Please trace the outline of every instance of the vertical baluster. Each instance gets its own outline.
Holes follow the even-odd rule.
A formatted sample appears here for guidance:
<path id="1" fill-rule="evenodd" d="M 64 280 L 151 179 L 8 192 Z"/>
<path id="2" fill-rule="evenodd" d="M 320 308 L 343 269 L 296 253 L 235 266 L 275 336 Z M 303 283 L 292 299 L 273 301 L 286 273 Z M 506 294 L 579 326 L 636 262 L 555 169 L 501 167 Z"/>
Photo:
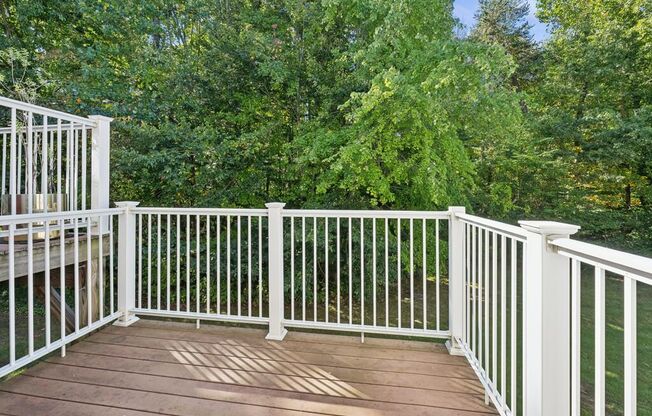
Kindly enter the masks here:
<path id="1" fill-rule="evenodd" d="M 364 326 L 365 324 L 365 314 L 364 299 L 365 295 L 364 286 L 364 218 L 361 217 L 360 220 L 360 283 L 361 289 L 360 287 L 361 297 L 361 325 Z"/>
<path id="2" fill-rule="evenodd" d="M 236 242 L 237 258 L 237 313 L 239 317 L 241 314 L 241 223 L 239 214 L 236 218 L 237 218 L 237 238 Z"/>
<path id="3" fill-rule="evenodd" d="M 325 245 L 324 249 L 325 255 L 325 268 L 324 266 L 325 274 L 325 322 L 328 323 L 329 321 L 328 311 L 329 303 L 329 270 L 328 263 L 329 265 L 328 252 L 328 217 L 324 217 L 324 241 Z"/>
<path id="4" fill-rule="evenodd" d="M 498 251 L 497 242 L 497 235 L 494 231 L 492 234 L 492 269 L 491 280 L 492 286 L 491 290 L 492 300 L 492 316 L 491 314 L 492 325 L 492 379 L 494 387 L 498 386 L 497 368 L 498 364 L 497 359 L 498 326 L 497 303 L 497 289 L 498 285 L 497 258 Z"/>
<path id="5" fill-rule="evenodd" d="M 73 169 L 72 158 L 73 134 L 72 123 L 68 124 L 68 128 L 66 136 L 66 181 L 67 203 L 67 209 L 69 210 L 73 209 L 72 198 L 73 198 L 72 177 L 72 167 Z"/>
<path id="6" fill-rule="evenodd" d="M 248 238 L 248 280 L 247 284 L 248 304 L 248 316 L 252 317 L 252 297 L 251 293 L 252 281 L 251 255 L 251 216 L 247 216 Z"/>
<path id="7" fill-rule="evenodd" d="M 221 314 L 221 220 L 220 215 L 217 215 L 216 226 L 216 238 L 217 242 L 216 251 L 216 272 L 217 276 L 216 289 L 217 315 Z"/>
<path id="8" fill-rule="evenodd" d="M 18 193 L 17 183 L 18 175 L 16 175 L 16 170 L 17 166 L 16 155 L 17 146 L 16 127 L 17 122 L 16 115 L 16 108 L 11 108 L 11 129 L 9 133 L 10 137 L 9 144 L 10 147 L 9 152 L 9 195 L 11 195 L 11 211 L 12 215 L 16 215 L 16 196 Z"/>
<path id="9" fill-rule="evenodd" d="M 477 227 L 471 225 L 472 241 L 471 258 L 472 262 L 471 269 L 472 280 L 471 297 L 471 316 L 472 324 L 471 339 L 472 351 L 477 358 L 477 345 L 476 341 L 477 327 L 477 263 L 477 242 L 478 244 L 477 235 Z"/>
<path id="10" fill-rule="evenodd" d="M 441 320 L 441 315 L 440 274 L 440 226 L 439 219 L 435 219 L 435 283 L 436 283 L 435 287 L 436 293 L 435 292 L 436 302 L 436 330 L 440 332 L 441 326 L 440 322 Z"/>
<path id="11" fill-rule="evenodd" d="M 78 219 L 74 217 L 73 222 L 74 253 L 74 284 L 75 326 L 75 332 L 79 331 L 80 324 L 79 297 L 79 242 Z"/>
<path id="12" fill-rule="evenodd" d="M 92 273 L 92 254 L 91 223 L 91 217 L 86 217 L 86 244 L 87 248 L 86 252 L 86 271 L 85 275 L 86 279 L 87 307 L 87 326 L 91 326 L 92 322 Z"/>
<path id="13" fill-rule="evenodd" d="M 426 220 L 424 217 L 422 220 L 422 286 L 422 300 L 423 322 L 423 329 L 427 331 L 427 287 L 426 289 L 427 281 L 427 263 L 426 246 L 427 242 L 426 235 Z M 438 310 L 438 299 L 436 299 L 436 307 Z"/>
<path id="14" fill-rule="evenodd" d="M 45 252 L 44 265 L 44 280 L 45 302 L 45 346 L 49 348 L 51 341 L 51 321 L 50 298 L 50 271 L 50 222 L 45 220 L 44 225 L 45 236 L 44 247 Z"/>
<path id="15" fill-rule="evenodd" d="M 200 239 L 201 239 L 200 228 L 201 216 L 196 214 L 195 219 L 195 226 L 196 230 L 195 241 L 196 246 L 195 265 L 196 269 L 195 276 L 195 284 L 196 286 L 195 291 L 196 299 L 195 303 L 197 313 L 201 312 L 200 308 L 201 292 L 201 271 L 200 254 L 201 256 Z M 199 321 L 197 321 L 197 325 L 199 325 Z"/>
<path id="16" fill-rule="evenodd" d="M 377 269 L 376 261 L 377 263 L 376 244 L 376 219 L 372 217 L 371 219 L 372 223 L 372 307 L 373 325 L 376 326 L 377 324 L 377 297 L 376 290 L 377 281 L 376 277 Z"/>
<path id="17" fill-rule="evenodd" d="M 401 279 L 401 220 L 399 217 L 397 220 L 397 308 L 398 324 L 398 328 L 402 328 L 402 321 L 401 310 L 402 302 Z"/>
<path id="18" fill-rule="evenodd" d="M 305 321 L 306 319 L 306 255 L 305 257 L 306 251 L 306 237 L 305 233 L 306 225 L 305 217 L 302 217 L 302 320 Z"/>
<path id="19" fill-rule="evenodd" d="M 171 215 L 167 214 L 166 240 L 166 307 L 167 311 L 171 311 L 171 246 L 172 229 L 171 224 Z"/>
<path id="20" fill-rule="evenodd" d="M 110 310 L 112 315 L 115 311 L 114 306 L 114 240 L 113 233 L 113 215 L 109 215 L 109 244 L 110 248 L 109 255 L 109 260 L 110 268 L 109 266 L 110 292 Z"/>
<path id="21" fill-rule="evenodd" d="M 1 177 L 2 183 L 2 195 L 6 194 L 6 174 L 7 160 L 6 162 L 7 157 L 6 152 L 7 154 L 7 142 L 6 144 L 7 134 L 3 132 L 2 137 L 2 179 Z"/>
<path id="22" fill-rule="evenodd" d="M 211 313 L 211 309 L 210 305 L 211 299 L 210 269 L 211 259 L 210 246 L 211 248 L 210 228 L 211 224 L 210 215 L 206 215 L 206 313 Z"/>
<path id="23" fill-rule="evenodd" d="M 348 274 L 349 280 L 348 287 L 349 303 L 348 301 L 349 321 L 349 325 L 351 325 L 353 321 L 352 316 L 352 296 L 353 288 L 352 253 L 352 219 L 350 216 L 348 219 L 348 257 L 349 255 L 348 264 Z"/>
<path id="24" fill-rule="evenodd" d="M 594 416 L 603 416 L 605 413 L 605 331 L 606 327 L 605 316 L 605 270 L 599 267 L 595 267 L 595 378 L 594 382 L 595 390 L 594 396 L 595 400 Z"/>
<path id="25" fill-rule="evenodd" d="M 81 209 L 84 210 L 86 209 L 86 183 L 87 161 L 87 130 L 86 126 L 82 125 L 81 128 L 81 159 L 82 157 L 81 166 Z"/>
<path id="26" fill-rule="evenodd" d="M 152 270 L 151 261 L 151 214 L 147 214 L 147 229 L 148 227 L 147 236 L 147 308 L 151 310 L 151 282 L 152 278 L 151 274 Z"/>
<path id="27" fill-rule="evenodd" d="M 56 133 L 57 139 L 57 149 L 56 164 L 57 162 L 56 170 L 57 182 L 56 180 L 57 204 L 57 211 L 62 211 L 63 209 L 62 205 L 63 201 L 62 192 L 62 153 L 62 130 L 61 119 L 57 119 L 57 129 Z"/>
<path id="28" fill-rule="evenodd" d="M 501 338 L 500 347 L 501 359 L 500 357 L 501 376 L 500 374 L 501 386 L 500 390 L 501 396 L 501 404 L 504 410 L 507 408 L 506 395 L 507 395 L 506 384 L 506 371 L 507 365 L 506 361 L 507 341 L 506 337 L 507 333 L 506 307 L 507 301 L 507 263 L 506 265 L 507 257 L 507 240 L 505 235 L 502 235 L 500 246 L 501 250 L 500 259 L 501 273 L 500 271 L 501 281 L 500 286 L 501 298 L 500 302 L 501 308 L 500 316 L 501 321 L 500 328 L 500 334 Z"/>
<path id="29" fill-rule="evenodd" d="M 28 219 L 28 235 L 27 248 L 28 250 L 27 269 L 28 301 L 28 353 L 31 357 L 34 351 L 34 309 L 34 304 L 33 300 L 34 296 L 33 290 L 34 286 L 33 265 L 33 223 Z"/>
<path id="30" fill-rule="evenodd" d="M 317 217 L 313 217 L 313 319 L 316 323 L 317 319 Z"/>
<path id="31" fill-rule="evenodd" d="M 259 267 L 258 283 L 259 309 L 259 317 L 262 317 L 263 293 L 263 286 L 262 261 L 263 261 L 262 254 L 262 244 L 263 246 L 262 237 L 262 216 L 258 216 L 258 223 L 259 224 L 258 231 L 258 259 Z"/>
<path id="32" fill-rule="evenodd" d="M 484 292 L 483 296 L 484 314 L 484 352 L 485 352 L 484 363 L 485 372 L 489 381 L 490 357 L 490 311 L 489 307 L 490 299 L 490 258 L 489 254 L 490 244 L 490 234 L 489 230 L 485 230 L 484 255 L 484 264 L 485 268 L 484 275 Z M 487 397 L 485 393 L 485 399 Z"/>
<path id="33" fill-rule="evenodd" d="M 341 309 L 341 304 L 340 300 L 341 290 L 341 285 L 340 276 L 341 278 L 340 267 L 341 267 L 340 260 L 341 256 L 340 251 L 340 217 L 336 217 L 336 252 L 337 250 L 336 259 L 337 265 L 336 270 L 336 274 L 337 284 L 336 288 L 337 296 L 337 323 L 339 324 L 341 320 L 341 315 L 340 317 Z"/>
<path id="34" fill-rule="evenodd" d="M 48 117 L 43 115 L 43 125 L 41 145 L 41 192 L 43 198 L 47 198 L 49 193 L 48 188 L 48 122 Z M 48 204 L 46 199 L 43 204 L 44 212 L 48 212 Z"/>
<path id="35" fill-rule="evenodd" d="M 14 366 L 16 359 L 15 336 L 15 243 L 15 223 L 10 223 L 9 228 L 8 253 L 8 265 L 9 279 L 8 283 L 9 301 L 9 365 Z M 12 131 L 15 130 L 15 109 L 12 109 Z M 12 183 L 15 184 L 15 177 Z M 63 299 L 64 295 L 60 298 Z M 15 167 L 13 170 L 15 173 Z"/>
<path id="36" fill-rule="evenodd" d="M 190 313 L 190 296 L 191 298 L 190 283 L 191 259 L 190 257 L 191 229 L 191 225 L 190 216 L 189 213 L 186 217 L 186 260 L 185 264 L 186 272 L 186 313 Z"/>
<path id="37" fill-rule="evenodd" d="M 389 328 L 389 223 L 388 218 L 385 218 L 384 234 L 384 246 L 385 254 L 384 252 L 385 268 L 385 326 Z"/>
<path id="38" fill-rule="evenodd" d="M 177 214 L 176 219 L 176 281 L 176 308 L 178 313 L 181 309 L 181 293 L 180 289 L 181 277 L 181 268 L 180 270 L 181 262 L 181 216 Z"/>
<path id="39" fill-rule="evenodd" d="M 637 281 L 631 276 L 626 274 L 624 277 L 624 390 L 625 394 L 624 399 L 624 416 L 635 416 L 637 412 Z"/>
<path id="40" fill-rule="evenodd" d="M 230 247 L 231 233 L 230 231 L 231 221 L 230 215 L 227 215 L 227 239 L 226 243 L 227 243 L 226 249 L 227 253 L 227 273 L 226 277 L 227 283 L 227 315 L 230 315 L 231 305 L 231 251 Z"/>
<path id="41" fill-rule="evenodd" d="M 65 249 L 60 249 L 59 259 L 60 265 L 59 275 L 60 285 L 59 295 L 60 325 L 60 337 L 62 344 L 61 355 L 65 357 L 65 348 L 66 326 L 65 283 L 66 274 L 65 270 L 66 266 L 65 255 Z M 59 227 L 59 245 L 61 248 L 65 247 L 65 221 L 60 219 L 58 223 Z M 9 261 L 12 261 L 11 256 Z"/>
<path id="42" fill-rule="evenodd" d="M 290 217 L 290 275 L 290 300 L 291 304 L 290 319 L 293 320 L 295 319 L 295 288 L 294 290 L 295 282 L 295 262 L 294 258 L 295 254 L 295 248 L 294 225 L 294 217 Z"/>
<path id="43" fill-rule="evenodd" d="M 581 348 L 581 264 L 579 260 L 572 260 L 571 277 L 571 415 L 578 416 L 581 414 Z"/>
<path id="44" fill-rule="evenodd" d="M 161 214 L 157 214 L 157 229 L 156 231 L 157 233 L 156 240 L 157 238 L 157 284 L 156 288 L 157 304 L 157 310 L 161 311 Z"/>
<path id="45" fill-rule="evenodd" d="M 27 114 L 27 138 L 26 136 L 27 144 L 27 159 L 25 183 L 26 189 L 28 196 L 28 213 L 32 214 L 33 210 L 33 198 L 34 194 L 33 183 L 34 179 L 33 170 L 33 158 L 34 154 L 33 137 L 33 115 L 30 111 Z"/>
<path id="46" fill-rule="evenodd" d="M 511 330 L 511 345 L 510 349 L 511 355 L 510 365 L 511 375 L 511 407 L 512 415 L 516 416 L 518 411 L 517 406 L 517 376 L 516 372 L 518 367 L 517 362 L 517 334 L 518 330 L 517 325 L 517 291 L 518 287 L 517 272 L 517 241 L 512 239 L 511 242 L 511 256 L 510 260 L 511 270 L 511 303 L 510 307 L 511 317 L 511 322 L 510 326 Z"/>
<path id="47" fill-rule="evenodd" d="M 471 232 L 469 224 L 465 222 L 464 226 L 465 230 L 465 261 L 466 265 L 465 276 L 465 336 L 464 342 L 467 350 L 470 342 L 471 326 L 471 302 L 470 298 L 471 284 L 471 258 L 472 254 L 471 249 Z"/>
<path id="48" fill-rule="evenodd" d="M 143 265 L 142 254 L 143 243 L 142 236 L 143 218 L 143 214 L 136 214 L 138 221 L 138 242 L 139 240 L 138 247 L 138 308 L 142 308 L 142 269 Z"/>
<path id="49" fill-rule="evenodd" d="M 484 356 L 482 352 L 484 347 L 484 320 L 482 316 L 484 311 L 483 305 L 484 275 L 483 261 L 487 259 L 483 256 L 484 252 L 483 248 L 484 246 L 484 229 L 478 227 L 478 286 L 476 286 L 478 307 L 478 362 L 482 363 Z"/>
<path id="50" fill-rule="evenodd" d="M 413 220 L 411 217 L 409 222 L 410 244 L 409 246 L 410 250 L 410 328 L 414 330 L 414 261 L 413 248 L 414 244 L 413 229 Z"/>
<path id="51" fill-rule="evenodd" d="M 104 317 L 104 311 L 105 307 L 104 298 L 104 289 L 105 285 L 104 278 L 104 270 L 105 266 L 103 242 L 103 238 L 105 223 L 105 218 L 98 217 L 98 227 L 97 225 L 98 233 L 98 264 L 99 284 L 98 282 L 99 290 L 99 318 L 101 321 Z M 47 259 L 50 257 L 46 255 Z M 46 242 L 46 246 L 48 245 Z"/>

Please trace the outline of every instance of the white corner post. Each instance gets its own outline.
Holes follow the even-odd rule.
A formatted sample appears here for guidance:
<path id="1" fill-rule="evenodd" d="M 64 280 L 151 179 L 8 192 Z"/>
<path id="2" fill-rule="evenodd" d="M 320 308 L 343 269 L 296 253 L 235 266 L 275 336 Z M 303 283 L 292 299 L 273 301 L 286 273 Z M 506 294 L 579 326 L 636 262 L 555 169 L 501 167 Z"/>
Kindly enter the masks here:
<path id="1" fill-rule="evenodd" d="M 117 207 L 124 208 L 124 212 L 119 215 L 118 246 L 118 309 L 122 312 L 122 316 L 113 325 L 127 327 L 140 319 L 132 313 L 135 306 L 135 277 L 136 255 L 135 251 L 136 233 L 136 226 L 135 215 L 132 209 L 138 206 L 140 202 L 127 201 L 115 203 Z"/>
<path id="2" fill-rule="evenodd" d="M 465 270 L 464 264 L 465 256 L 465 239 L 464 224 L 456 215 L 465 213 L 465 207 L 456 206 L 454 207 L 449 207 L 449 245 L 448 249 L 449 273 L 449 326 L 451 334 L 451 338 L 446 343 L 447 349 L 451 355 L 464 355 L 457 339 L 463 339 L 465 316 L 464 318 L 465 304 L 464 294 Z"/>
<path id="3" fill-rule="evenodd" d="M 568 258 L 558 254 L 548 243 L 557 238 L 568 238 L 579 230 L 579 226 L 549 221 L 519 221 L 520 226 L 527 231 L 527 239 L 524 266 L 523 296 L 524 332 L 524 416 L 548 416 L 569 415 L 571 410 L 570 389 L 570 266 Z"/>
<path id="4" fill-rule="evenodd" d="M 279 341 L 283 340 L 288 331 L 283 327 L 284 311 L 284 276 L 283 253 L 283 218 L 282 213 L 285 203 L 274 202 L 265 204 L 268 209 L 268 270 L 269 274 L 268 281 L 269 303 L 269 332 L 265 339 Z"/>
<path id="5" fill-rule="evenodd" d="M 109 208 L 110 180 L 110 125 L 112 118 L 99 115 L 93 115 L 88 117 L 96 123 L 92 131 L 91 158 L 91 209 L 102 209 Z M 103 233 L 107 232 L 108 217 L 100 217 L 99 227 L 99 232 Z"/>

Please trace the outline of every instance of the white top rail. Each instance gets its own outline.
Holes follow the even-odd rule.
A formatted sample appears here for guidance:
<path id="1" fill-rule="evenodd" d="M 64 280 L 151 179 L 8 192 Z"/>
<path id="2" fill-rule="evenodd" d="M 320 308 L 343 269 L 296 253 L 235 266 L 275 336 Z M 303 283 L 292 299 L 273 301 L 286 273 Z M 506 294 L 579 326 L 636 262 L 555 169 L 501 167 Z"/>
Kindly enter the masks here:
<path id="1" fill-rule="evenodd" d="M 107 215 L 120 214 L 124 212 L 126 208 L 108 208 L 104 209 L 96 209 L 86 210 L 66 211 L 28 214 L 8 215 L 0 216 L 0 226 L 15 224 L 22 224 L 47 221 L 65 220 L 79 218 L 104 216 Z"/>
<path id="2" fill-rule="evenodd" d="M 92 126 L 87 124 L 77 123 L 62 123 L 60 127 L 62 131 L 63 130 L 71 130 L 69 129 L 78 130 L 84 128 L 91 128 Z M 54 132 L 58 131 L 59 127 L 56 123 L 48 123 L 47 128 L 47 132 Z M 12 128 L 10 127 L 0 127 L 0 134 L 11 134 Z M 36 125 L 32 127 L 33 131 L 42 132 L 45 126 L 40 125 Z M 17 129 L 17 133 L 23 133 L 27 131 L 26 127 L 22 127 Z"/>
<path id="3" fill-rule="evenodd" d="M 283 209 L 283 217 L 315 217 L 346 218 L 350 217 L 369 218 L 394 218 L 439 219 L 449 219 L 451 214 L 447 211 L 400 211 L 378 210 L 315 210 Z"/>
<path id="4" fill-rule="evenodd" d="M 36 105 L 15 100 L 6 97 L 0 96 L 0 106 L 3 106 L 11 108 L 15 108 L 18 110 L 30 112 L 50 117 L 67 120 L 71 122 L 79 123 L 87 126 L 94 127 L 96 126 L 96 122 L 88 118 L 83 117 L 55 110 L 50 109 Z"/>
<path id="5" fill-rule="evenodd" d="M 252 209 L 230 208 L 179 208 L 173 207 L 169 208 L 151 207 L 137 207 L 130 210 L 137 214 L 149 214 L 192 215 L 212 215 L 257 216 L 267 216 L 268 210 L 266 209 Z"/>
<path id="6" fill-rule="evenodd" d="M 468 214 L 463 214 L 457 213 L 456 216 L 466 223 L 467 223 L 497 232 L 498 234 L 502 234 L 508 237 L 523 241 L 527 240 L 527 232 L 523 229 L 517 226 L 512 225 Z"/>
<path id="7" fill-rule="evenodd" d="M 644 283 L 652 285 L 652 259 L 588 243 L 566 238 L 561 238 L 550 241 L 550 244 L 555 247 L 558 253 L 567 257 L 579 259 L 589 264 L 598 265 L 606 270 L 614 272 L 618 274 L 628 274 L 640 281 Z"/>

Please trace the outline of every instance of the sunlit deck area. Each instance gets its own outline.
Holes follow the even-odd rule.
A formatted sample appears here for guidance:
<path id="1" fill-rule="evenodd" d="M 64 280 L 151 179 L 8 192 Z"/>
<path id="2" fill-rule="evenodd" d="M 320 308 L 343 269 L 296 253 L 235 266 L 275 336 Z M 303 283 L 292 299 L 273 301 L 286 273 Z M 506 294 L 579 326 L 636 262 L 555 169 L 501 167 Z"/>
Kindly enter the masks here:
<path id="1" fill-rule="evenodd" d="M 188 323 L 142 320 L 128 328 L 109 326 L 69 347 L 65 359 L 55 355 L 28 369 L 21 375 L 0 384 L 0 413 L 12 415 L 130 415 L 153 414 L 178 415 L 282 415 L 305 414 L 340 415 L 470 415 L 495 413 L 494 407 L 485 405 L 482 386 L 464 357 L 450 356 L 440 343 L 368 338 L 362 344 L 359 337 L 290 332 L 283 342 L 265 341 L 265 330 L 204 325 L 199 329 Z"/>

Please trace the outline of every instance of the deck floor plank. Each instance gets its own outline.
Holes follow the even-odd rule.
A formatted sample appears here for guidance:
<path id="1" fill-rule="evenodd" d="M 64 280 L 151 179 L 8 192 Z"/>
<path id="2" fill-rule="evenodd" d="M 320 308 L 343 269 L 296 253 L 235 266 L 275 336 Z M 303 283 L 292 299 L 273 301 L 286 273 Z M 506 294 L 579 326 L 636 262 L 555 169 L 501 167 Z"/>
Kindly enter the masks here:
<path id="1" fill-rule="evenodd" d="M 118 414 L 133 416 L 148 414 L 183 415 L 218 415 L 227 414 L 250 415 L 398 415 L 475 416 L 497 413 L 493 407 L 485 405 L 483 390 L 469 366 L 462 358 L 450 356 L 440 344 L 400 340 L 370 339 L 362 345 L 357 337 L 291 332 L 283 342 L 265 341 L 263 330 L 207 325 L 198 330 L 192 324 L 142 320 L 128 328 L 109 326 L 69 348 L 66 358 L 53 356 L 0 385 L 0 412 L 12 415 L 67 414 L 109 415 Z"/>

